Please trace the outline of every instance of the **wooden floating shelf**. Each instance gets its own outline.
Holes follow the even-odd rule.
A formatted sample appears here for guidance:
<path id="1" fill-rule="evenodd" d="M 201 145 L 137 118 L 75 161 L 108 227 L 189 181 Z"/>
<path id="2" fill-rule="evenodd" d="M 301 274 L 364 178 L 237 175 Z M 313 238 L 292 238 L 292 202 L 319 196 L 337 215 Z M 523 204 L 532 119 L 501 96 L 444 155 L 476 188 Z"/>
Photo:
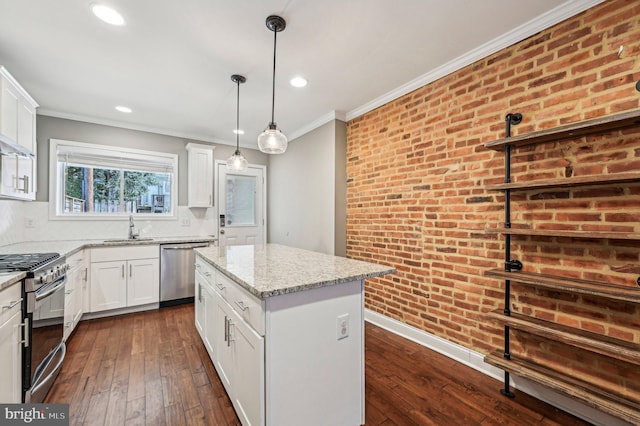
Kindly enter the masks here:
<path id="1" fill-rule="evenodd" d="M 617 130 L 629 127 L 640 126 L 640 110 L 637 110 L 584 121 L 561 126 L 555 128 L 543 130 L 496 140 L 485 144 L 485 148 L 501 151 L 505 149 L 507 145 L 514 146 L 522 146 L 540 143 L 551 142 L 568 139 L 574 139 L 587 135 Z"/>
<path id="2" fill-rule="evenodd" d="M 605 283 L 594 281 L 559 277 L 550 275 L 519 271 L 508 272 L 501 269 L 493 269 L 485 272 L 485 276 L 504 279 L 516 282 L 522 285 L 566 292 L 570 292 L 600 297 L 608 299 L 636 303 L 640 303 L 640 288 L 617 286 Z"/>
<path id="3" fill-rule="evenodd" d="M 490 191 L 511 189 L 509 190 L 526 190 L 552 188 L 561 188 L 594 185 L 600 185 L 616 183 L 627 183 L 636 181 L 640 181 L 640 173 L 619 173 L 615 174 L 590 176 L 580 176 L 565 178 L 546 179 L 542 180 L 525 182 L 506 183 L 491 185 L 487 185 L 486 189 Z"/>
<path id="4" fill-rule="evenodd" d="M 515 228 L 487 228 L 485 233 L 496 234 L 523 235 L 532 236 L 565 237 L 573 238 L 604 239 L 633 240 L 640 240 L 640 233 L 630 232 L 589 231 L 573 230 L 555 230 L 537 229 Z"/>
<path id="5" fill-rule="evenodd" d="M 510 360 L 504 359 L 502 353 L 492 353 L 484 358 L 485 362 L 518 376 L 545 386 L 563 394 L 574 398 L 594 408 L 612 415 L 632 424 L 640 424 L 640 404 L 626 399 L 601 389 L 590 383 L 570 377 L 560 377 L 559 373 L 547 368 L 516 358 L 512 355 Z"/>
<path id="6" fill-rule="evenodd" d="M 539 319 L 516 313 L 507 316 L 500 310 L 488 312 L 487 317 L 498 321 L 506 326 L 555 341 L 593 352 L 612 358 L 640 366 L 640 345 L 591 332 Z"/>

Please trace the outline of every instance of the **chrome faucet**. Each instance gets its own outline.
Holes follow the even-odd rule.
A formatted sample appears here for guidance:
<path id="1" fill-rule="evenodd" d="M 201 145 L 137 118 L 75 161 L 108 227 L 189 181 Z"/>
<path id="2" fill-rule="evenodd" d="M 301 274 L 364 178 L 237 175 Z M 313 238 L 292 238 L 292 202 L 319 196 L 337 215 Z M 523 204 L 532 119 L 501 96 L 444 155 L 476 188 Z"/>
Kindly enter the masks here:
<path id="1" fill-rule="evenodd" d="M 129 229 L 128 238 L 131 239 L 135 239 L 139 237 L 139 233 L 135 232 L 135 227 L 132 214 L 129 217 Z"/>

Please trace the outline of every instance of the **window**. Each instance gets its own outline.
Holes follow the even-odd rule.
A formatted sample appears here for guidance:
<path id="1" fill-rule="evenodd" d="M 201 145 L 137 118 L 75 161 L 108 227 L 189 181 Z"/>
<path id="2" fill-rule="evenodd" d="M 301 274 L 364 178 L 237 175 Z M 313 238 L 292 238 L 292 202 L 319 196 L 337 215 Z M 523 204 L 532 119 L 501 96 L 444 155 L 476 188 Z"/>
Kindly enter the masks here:
<path id="1" fill-rule="evenodd" d="M 55 217 L 109 217 L 127 216 L 131 214 L 155 217 L 173 217 L 177 198 L 177 155 L 92 144 L 51 139 L 51 184 L 50 201 L 55 200 Z"/>

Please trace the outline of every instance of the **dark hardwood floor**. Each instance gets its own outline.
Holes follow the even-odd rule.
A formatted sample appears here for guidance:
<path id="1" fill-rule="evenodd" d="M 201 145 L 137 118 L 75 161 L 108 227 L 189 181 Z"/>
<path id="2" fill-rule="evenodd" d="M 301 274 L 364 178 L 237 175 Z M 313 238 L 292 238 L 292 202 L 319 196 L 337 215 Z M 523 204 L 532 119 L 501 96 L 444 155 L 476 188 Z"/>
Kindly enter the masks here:
<path id="1" fill-rule="evenodd" d="M 193 304 L 103 319 L 81 322 L 68 342 L 67 359 L 45 402 L 51 403 L 70 403 L 70 425 L 238 425 L 239 421 L 194 326 Z M 558 425 L 567 426 L 588 424 L 522 393 L 512 400 L 499 395 L 500 383 L 454 361 L 375 326 L 366 324 L 366 425 Z"/>

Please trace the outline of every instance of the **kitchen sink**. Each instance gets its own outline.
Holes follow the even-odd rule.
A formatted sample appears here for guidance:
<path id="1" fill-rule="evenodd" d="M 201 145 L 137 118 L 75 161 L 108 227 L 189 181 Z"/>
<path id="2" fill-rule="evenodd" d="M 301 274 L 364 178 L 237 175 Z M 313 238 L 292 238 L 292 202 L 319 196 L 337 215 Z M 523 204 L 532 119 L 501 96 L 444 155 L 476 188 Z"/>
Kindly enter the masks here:
<path id="1" fill-rule="evenodd" d="M 154 239 L 152 238 L 135 238 L 133 239 L 110 239 L 104 240 L 105 243 L 112 242 L 140 242 L 151 241 Z"/>

